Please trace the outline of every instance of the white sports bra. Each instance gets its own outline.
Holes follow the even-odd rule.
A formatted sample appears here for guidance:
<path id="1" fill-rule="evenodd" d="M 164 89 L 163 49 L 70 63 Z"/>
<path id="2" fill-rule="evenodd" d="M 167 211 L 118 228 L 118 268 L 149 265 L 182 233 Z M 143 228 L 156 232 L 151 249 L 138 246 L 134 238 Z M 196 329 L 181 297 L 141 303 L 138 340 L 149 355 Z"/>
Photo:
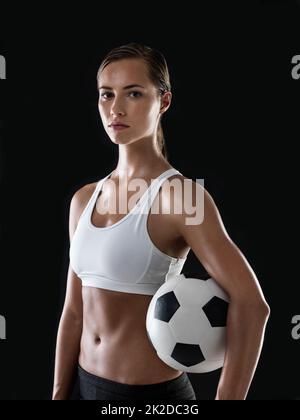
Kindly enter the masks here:
<path id="1" fill-rule="evenodd" d="M 104 178 L 99 181 L 93 193 L 81 215 L 70 245 L 70 264 L 73 270 L 82 281 L 82 286 L 87 286 L 123 292 L 140 294 L 153 295 L 170 276 L 180 274 L 187 257 L 183 258 L 176 258 L 168 255 L 158 249 L 151 240 L 147 229 L 147 218 L 153 202 L 164 180 L 175 174 L 181 173 L 172 167 L 153 180 L 150 186 L 141 197 L 137 204 L 120 220 L 111 226 L 103 227 L 97 227 L 92 224 L 92 213 L 103 184 L 112 172 Z"/>

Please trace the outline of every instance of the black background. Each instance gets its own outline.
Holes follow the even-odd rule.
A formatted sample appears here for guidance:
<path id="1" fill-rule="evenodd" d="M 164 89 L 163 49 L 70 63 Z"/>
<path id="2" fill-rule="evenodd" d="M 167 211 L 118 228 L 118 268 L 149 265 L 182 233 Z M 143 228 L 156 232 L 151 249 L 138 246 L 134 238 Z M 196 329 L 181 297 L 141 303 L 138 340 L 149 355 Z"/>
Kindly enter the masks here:
<path id="1" fill-rule="evenodd" d="M 267 328 L 263 352 L 247 399 L 300 399 L 299 341 L 291 339 L 291 318 L 300 312 L 300 289 L 296 266 L 298 259 L 298 179 L 299 99 L 300 81 L 291 79 L 292 57 L 300 53 L 299 21 L 300 13 L 299 2 L 262 1 L 258 2 L 202 2 L 196 6 L 191 2 L 182 6 L 130 5 L 121 10 L 117 4 L 100 8 L 60 10 L 54 13 L 46 8 L 19 10 L 3 20 L 0 42 L 0 54 L 5 56 L 7 63 L 7 80 L 0 80 L 1 156 L 1 254 L 0 313 L 7 318 L 7 339 L 0 341 L 0 399 L 50 399 L 51 393 L 56 333 L 64 296 L 68 259 L 68 215 L 70 198 L 78 187 L 107 175 L 117 165 L 117 149 L 105 134 L 97 109 L 96 72 L 104 55 L 113 47 L 134 41 L 158 48 L 166 57 L 170 72 L 174 100 L 163 122 L 170 163 L 188 178 L 204 178 L 206 188 L 214 198 L 230 236 L 243 252 L 257 275 L 272 312 Z M 189 374 L 198 399 L 214 399 L 220 371 L 204 374 Z M 184 270 L 201 270 L 201 265 L 191 251 Z"/>

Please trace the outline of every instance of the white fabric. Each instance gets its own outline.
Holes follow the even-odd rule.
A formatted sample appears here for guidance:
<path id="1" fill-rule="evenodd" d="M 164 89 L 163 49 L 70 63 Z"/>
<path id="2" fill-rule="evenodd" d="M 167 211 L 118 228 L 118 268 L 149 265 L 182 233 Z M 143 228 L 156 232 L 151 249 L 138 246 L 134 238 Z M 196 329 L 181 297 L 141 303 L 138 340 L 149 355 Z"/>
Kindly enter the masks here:
<path id="1" fill-rule="evenodd" d="M 82 286 L 88 286 L 130 293 L 153 295 L 169 276 L 180 273 L 187 258 L 174 258 L 160 251 L 152 242 L 147 231 L 147 219 L 150 209 L 162 183 L 169 177 L 180 172 L 172 168 L 161 174 L 158 178 L 154 179 L 139 201 L 131 211 L 115 224 L 107 227 L 97 227 L 92 224 L 91 216 L 103 184 L 110 174 L 99 181 L 87 205 L 81 215 L 70 245 L 70 263 L 74 271 L 82 281 Z"/>

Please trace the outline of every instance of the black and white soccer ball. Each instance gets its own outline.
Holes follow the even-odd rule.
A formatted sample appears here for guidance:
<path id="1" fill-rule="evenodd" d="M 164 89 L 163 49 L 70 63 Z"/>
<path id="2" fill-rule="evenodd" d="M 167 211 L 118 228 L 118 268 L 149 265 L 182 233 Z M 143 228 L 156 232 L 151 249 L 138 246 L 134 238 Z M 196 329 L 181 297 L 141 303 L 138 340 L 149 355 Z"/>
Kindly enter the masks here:
<path id="1" fill-rule="evenodd" d="M 223 366 L 226 346 L 226 326 L 229 298 L 223 289 L 211 278 L 203 280 L 198 273 L 183 273 L 171 277 L 157 290 L 149 304 L 146 319 L 146 328 L 149 339 L 161 360 L 174 369 L 194 373 L 202 373 L 215 370 Z"/>

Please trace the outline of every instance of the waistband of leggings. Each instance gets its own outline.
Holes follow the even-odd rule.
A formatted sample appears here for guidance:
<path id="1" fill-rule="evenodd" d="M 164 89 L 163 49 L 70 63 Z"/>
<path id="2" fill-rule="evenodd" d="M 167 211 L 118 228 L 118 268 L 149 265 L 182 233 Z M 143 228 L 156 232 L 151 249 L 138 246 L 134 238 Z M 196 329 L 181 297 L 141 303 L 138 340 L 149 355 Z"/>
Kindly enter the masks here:
<path id="1" fill-rule="evenodd" d="M 86 371 L 78 364 L 78 374 L 80 379 L 98 387 L 105 387 L 105 389 L 110 389 L 113 391 L 134 391 L 142 390 L 144 391 L 153 389 L 158 390 L 162 389 L 163 390 L 167 389 L 172 389 L 173 387 L 177 389 L 184 388 L 189 381 L 189 379 L 186 372 L 182 372 L 182 374 L 176 378 L 162 382 L 151 384 L 126 384 L 118 382 L 105 378 L 100 377 L 92 374 Z"/>

